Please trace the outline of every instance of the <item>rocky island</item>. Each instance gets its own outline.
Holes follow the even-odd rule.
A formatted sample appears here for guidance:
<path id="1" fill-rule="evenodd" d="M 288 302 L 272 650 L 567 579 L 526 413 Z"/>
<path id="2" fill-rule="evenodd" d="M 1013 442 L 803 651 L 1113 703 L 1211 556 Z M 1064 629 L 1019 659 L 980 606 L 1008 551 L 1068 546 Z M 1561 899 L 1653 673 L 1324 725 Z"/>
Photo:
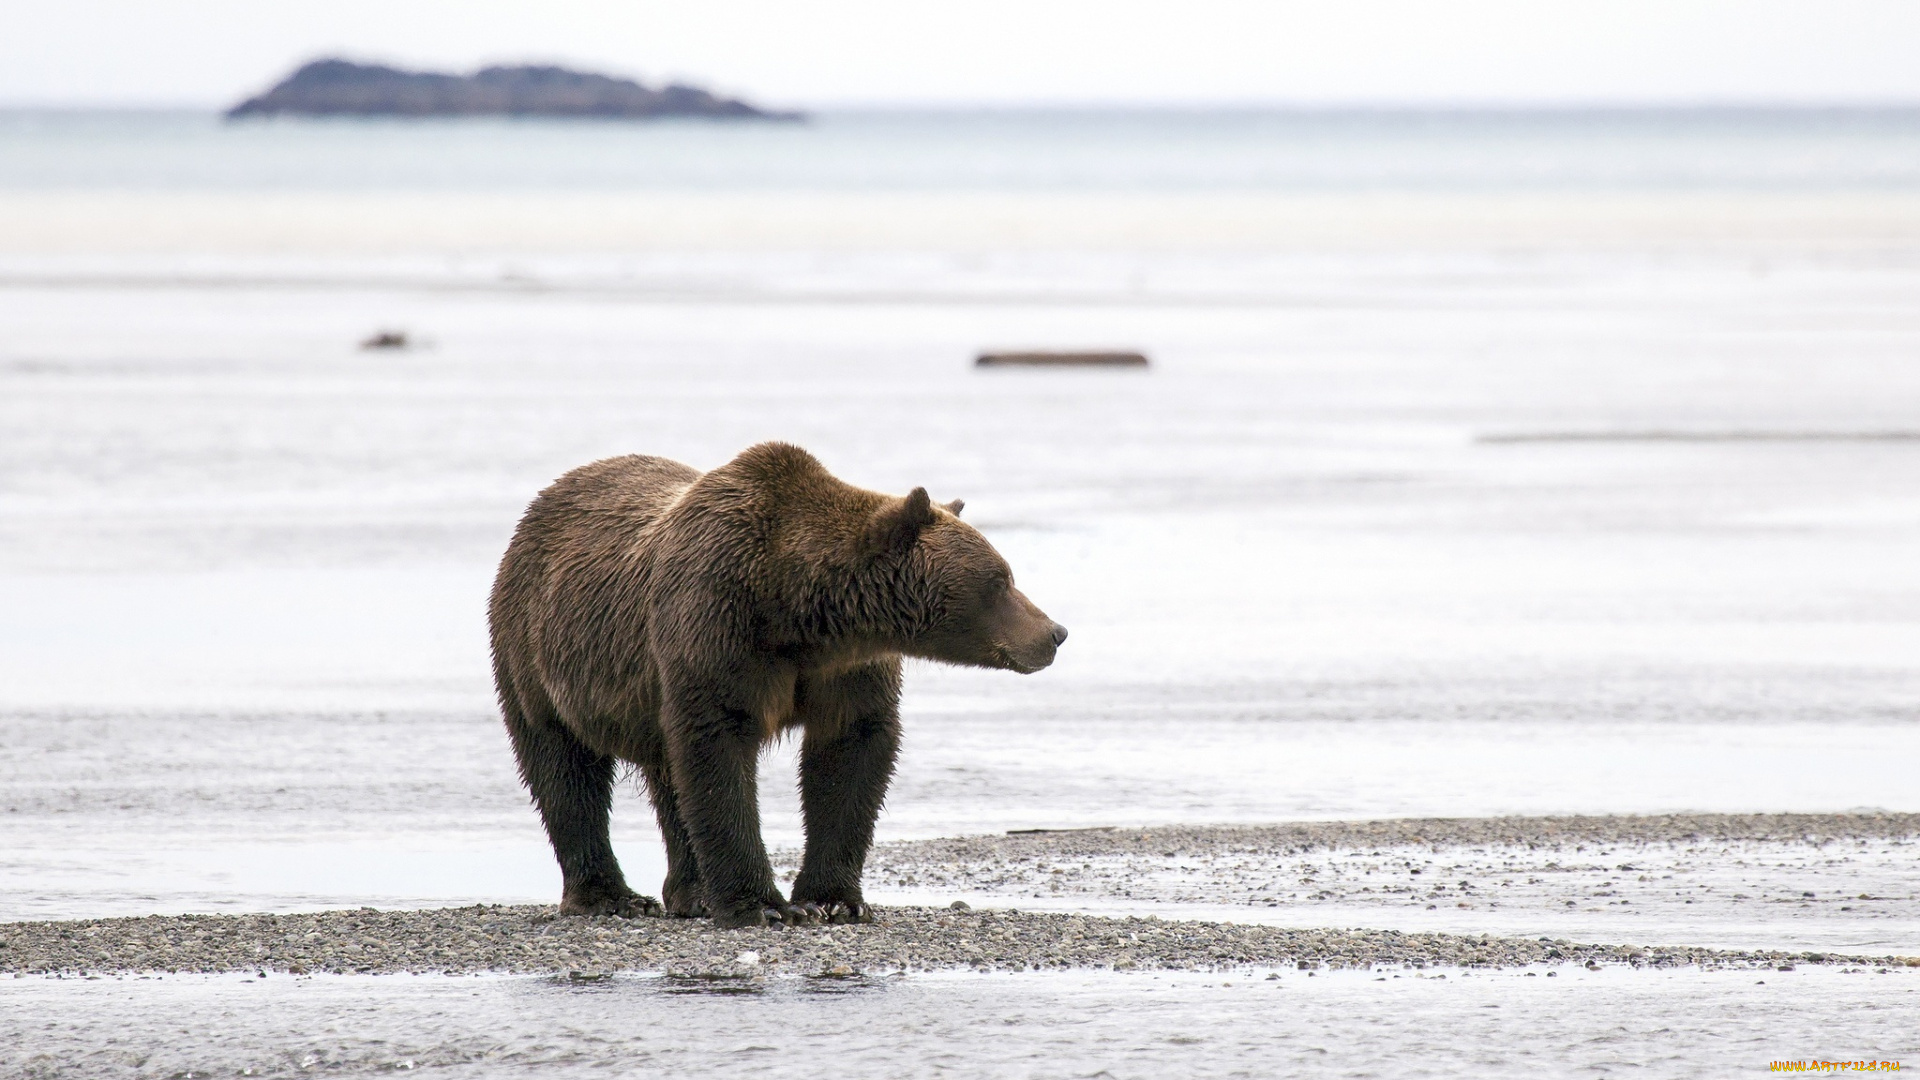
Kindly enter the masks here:
<path id="1" fill-rule="evenodd" d="M 308 62 L 265 93 L 249 98 L 226 111 L 228 119 L 280 116 L 413 117 L 550 117 L 628 119 L 696 118 L 793 121 L 803 119 L 800 113 L 762 110 L 740 100 L 721 97 L 699 88 L 674 83 L 658 89 L 627 79 L 551 66 L 489 66 L 469 75 L 409 71 L 333 58 Z"/>

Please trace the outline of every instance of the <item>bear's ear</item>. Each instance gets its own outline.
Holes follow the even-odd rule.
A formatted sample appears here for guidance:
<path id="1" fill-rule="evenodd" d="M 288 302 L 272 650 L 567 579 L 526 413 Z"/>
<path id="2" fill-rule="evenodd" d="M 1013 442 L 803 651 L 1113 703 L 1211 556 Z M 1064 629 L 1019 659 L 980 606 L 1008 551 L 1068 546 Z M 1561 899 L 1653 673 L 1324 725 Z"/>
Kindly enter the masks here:
<path id="1" fill-rule="evenodd" d="M 964 500 L 956 498 L 945 504 L 945 509 L 956 517 L 960 515 L 964 507 Z"/>
<path id="2" fill-rule="evenodd" d="M 869 523 L 863 538 L 866 551 L 872 555 L 909 548 L 917 539 L 922 529 L 933 522 L 934 516 L 929 495 L 924 487 L 918 487 L 902 500 L 884 505 Z"/>

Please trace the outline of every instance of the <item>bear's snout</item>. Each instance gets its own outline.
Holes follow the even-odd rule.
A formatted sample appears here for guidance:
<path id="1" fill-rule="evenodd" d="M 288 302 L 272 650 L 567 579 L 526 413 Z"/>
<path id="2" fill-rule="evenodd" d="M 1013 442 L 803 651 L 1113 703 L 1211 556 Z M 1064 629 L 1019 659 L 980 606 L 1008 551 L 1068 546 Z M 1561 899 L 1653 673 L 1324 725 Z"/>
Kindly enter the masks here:
<path id="1" fill-rule="evenodd" d="M 1022 673 L 1032 673 L 1052 665 L 1057 650 L 1067 637 L 1067 629 L 1052 619 L 1016 589 L 1009 589 L 1003 596 L 999 609 L 998 625 L 991 634 L 999 643 L 1000 662 L 991 666 L 1003 666 Z"/>

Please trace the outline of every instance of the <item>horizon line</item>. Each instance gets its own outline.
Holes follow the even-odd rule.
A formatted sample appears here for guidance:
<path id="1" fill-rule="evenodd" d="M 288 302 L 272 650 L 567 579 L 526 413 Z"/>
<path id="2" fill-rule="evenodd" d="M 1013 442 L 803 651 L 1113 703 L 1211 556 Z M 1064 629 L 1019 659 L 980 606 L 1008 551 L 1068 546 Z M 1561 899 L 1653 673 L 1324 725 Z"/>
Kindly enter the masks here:
<path id="1" fill-rule="evenodd" d="M 809 103 L 780 102 L 778 106 L 813 113 L 842 112 L 1003 113 L 1040 112 L 1170 112 L 1377 113 L 1519 113 L 1788 112 L 1887 112 L 1920 111 L 1920 97 L 1892 99 L 1748 98 L 1604 99 L 1315 99 L 1259 98 L 1177 99 L 832 99 Z M 0 112 L 224 113 L 231 105 L 203 101 L 149 102 L 0 99 Z M 453 117 L 420 117 L 424 119 L 460 119 Z"/>

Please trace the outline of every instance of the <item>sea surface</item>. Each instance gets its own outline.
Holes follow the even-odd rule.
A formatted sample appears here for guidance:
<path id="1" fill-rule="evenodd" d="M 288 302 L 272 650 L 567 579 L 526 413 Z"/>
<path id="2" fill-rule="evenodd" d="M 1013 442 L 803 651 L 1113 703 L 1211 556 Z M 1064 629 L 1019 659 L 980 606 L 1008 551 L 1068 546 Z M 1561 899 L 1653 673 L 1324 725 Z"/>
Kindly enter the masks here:
<path id="1" fill-rule="evenodd" d="M 1054 827 L 1523 813 L 1920 809 L 1920 111 L 825 114 L 809 125 L 280 122 L 230 125 L 196 114 L 0 114 L 0 919 L 553 900 L 558 880 L 491 707 L 483 614 L 492 567 L 528 498 L 566 468 L 615 453 L 660 453 L 707 469 L 761 439 L 797 441 L 852 483 L 957 498 L 1071 638 L 1053 669 L 1031 677 L 915 666 L 904 703 L 908 737 L 881 840 Z M 919 978 L 854 990 L 688 998 L 654 980 L 584 992 L 521 980 L 411 980 L 10 982 L 4 1007 L 49 1056 L 34 1068 L 100 1072 L 111 1039 L 154 1049 L 134 1075 L 313 1053 L 348 1072 L 440 1061 L 483 1076 L 533 1059 L 484 1055 L 523 1036 L 555 1060 L 710 1074 L 771 1053 L 812 1061 L 864 1030 L 859 1069 L 1028 1075 L 1268 1073 L 1276 1055 L 1328 1052 L 1327 1074 L 1471 1075 L 1623 1068 L 1674 1076 L 1785 1057 L 1920 1057 L 1873 978 L 1802 972 L 1776 979 L 1629 972 L 1423 983 L 1288 979 L 1285 990 L 1101 973 L 1049 979 Z M 976 352 L 999 347 L 1138 347 L 1150 371 L 975 371 Z M 638 884 L 663 872 L 644 798 L 628 789 L 615 810 L 617 847 Z M 769 752 L 761 786 L 770 843 L 799 843 L 790 745 Z M 222 1027 L 248 993 L 358 1021 L 328 1037 L 261 1019 Z M 1475 1054 L 1443 1050 L 1482 1006 L 1526 1011 L 1526 1025 L 1475 1025 Z M 1476 930 L 1464 914 L 1432 911 L 1408 928 Z M 357 347 L 387 328 L 416 342 L 401 352 Z"/>
<path id="2" fill-rule="evenodd" d="M 1452 111 L 1195 109 L 1156 110 L 829 111 L 804 124 L 529 120 L 223 120 L 201 112 L 0 111 L 0 189 L 31 189 L 556 191 L 605 190 L 1038 191 L 1501 190 L 1913 191 L 1920 183 L 1920 108 L 1676 109 Z"/>

